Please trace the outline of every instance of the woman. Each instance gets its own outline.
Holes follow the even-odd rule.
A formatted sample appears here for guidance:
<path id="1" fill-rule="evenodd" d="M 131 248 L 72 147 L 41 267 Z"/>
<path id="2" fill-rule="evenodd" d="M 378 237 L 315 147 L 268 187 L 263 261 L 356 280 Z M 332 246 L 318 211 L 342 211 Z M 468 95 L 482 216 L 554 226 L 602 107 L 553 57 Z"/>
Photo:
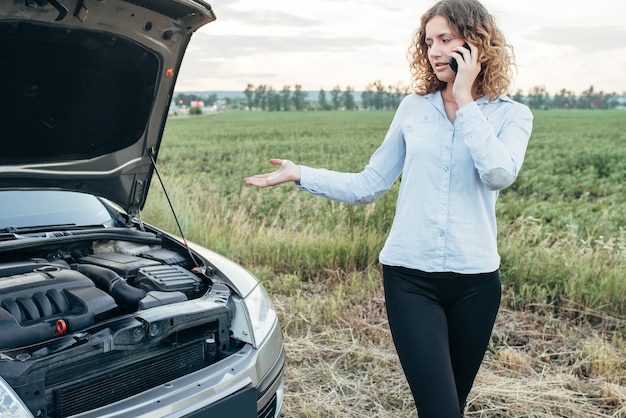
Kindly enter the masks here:
<path id="1" fill-rule="evenodd" d="M 422 17 L 410 48 L 414 93 L 406 97 L 399 106 L 383 142 L 361 173 L 342 173 L 296 165 L 289 160 L 271 159 L 270 163 L 280 166 L 276 172 L 246 177 L 245 182 L 260 188 L 293 181 L 301 188 L 330 199 L 356 204 L 373 202 L 388 190 L 402 172 L 402 177 L 393 225 L 379 257 L 382 264 L 387 313 L 395 346 L 421 418 L 443 418 L 463 416 L 466 400 L 485 353 L 499 306 L 501 293 L 495 210 L 498 191 L 512 184 L 519 174 L 532 127 L 532 115 L 526 106 L 515 102 L 505 95 L 510 83 L 510 69 L 515 65 L 512 50 L 482 4 L 475 0 L 441 0 Z M 455 73 L 448 62 L 455 58 L 459 67 Z"/>

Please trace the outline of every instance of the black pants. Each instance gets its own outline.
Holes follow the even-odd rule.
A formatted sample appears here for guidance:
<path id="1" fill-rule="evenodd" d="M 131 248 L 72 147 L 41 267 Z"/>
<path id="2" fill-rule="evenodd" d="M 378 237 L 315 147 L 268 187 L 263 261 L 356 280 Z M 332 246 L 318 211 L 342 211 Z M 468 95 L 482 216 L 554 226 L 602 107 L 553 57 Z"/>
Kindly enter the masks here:
<path id="1" fill-rule="evenodd" d="M 501 285 L 498 271 L 482 274 L 430 273 L 399 267 L 383 266 L 384 285 L 388 318 L 393 338 L 399 358 L 413 395 L 420 418 L 458 418 L 463 414 L 463 409 L 486 350 L 500 303 Z"/>

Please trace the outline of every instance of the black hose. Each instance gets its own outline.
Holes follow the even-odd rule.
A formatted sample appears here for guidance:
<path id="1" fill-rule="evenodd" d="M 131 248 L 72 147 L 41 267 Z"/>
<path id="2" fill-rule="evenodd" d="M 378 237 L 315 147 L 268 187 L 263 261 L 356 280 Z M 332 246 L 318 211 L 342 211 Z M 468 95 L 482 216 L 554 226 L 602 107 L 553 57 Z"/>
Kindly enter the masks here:
<path id="1" fill-rule="evenodd" d="M 146 296 L 146 292 L 142 289 L 136 288 L 128 284 L 125 279 L 120 276 L 114 271 L 104 267 L 94 265 L 82 264 L 74 264 L 71 268 L 84 274 L 88 277 L 100 288 L 104 290 L 112 296 L 119 305 L 132 308 L 136 310 L 141 300 Z"/>

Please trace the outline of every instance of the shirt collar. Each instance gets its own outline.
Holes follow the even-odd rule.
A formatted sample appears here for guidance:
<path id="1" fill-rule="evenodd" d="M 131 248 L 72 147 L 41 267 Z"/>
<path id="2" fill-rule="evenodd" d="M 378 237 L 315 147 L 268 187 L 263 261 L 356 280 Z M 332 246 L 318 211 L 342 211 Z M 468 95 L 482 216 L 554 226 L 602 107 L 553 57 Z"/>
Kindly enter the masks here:
<path id="1" fill-rule="evenodd" d="M 425 95 L 426 99 L 430 101 L 431 105 L 447 119 L 447 115 L 445 109 L 442 96 L 441 91 L 436 91 L 438 92 L 430 93 Z M 488 100 L 488 96 L 484 95 L 475 100 L 476 105 L 479 106 L 485 105 L 491 103 L 495 103 L 499 101 L 507 101 L 512 102 L 512 99 L 505 95 L 501 95 L 496 99 L 492 101 Z"/>
<path id="2" fill-rule="evenodd" d="M 502 95 L 492 101 L 489 100 L 487 94 L 478 98 L 475 102 L 479 105 L 485 104 L 491 102 L 503 101 L 512 102 L 512 99 L 506 95 Z M 440 107 L 437 105 L 443 106 L 443 99 L 440 91 L 436 92 L 427 94 L 425 97 L 432 102 L 434 106 Z"/>

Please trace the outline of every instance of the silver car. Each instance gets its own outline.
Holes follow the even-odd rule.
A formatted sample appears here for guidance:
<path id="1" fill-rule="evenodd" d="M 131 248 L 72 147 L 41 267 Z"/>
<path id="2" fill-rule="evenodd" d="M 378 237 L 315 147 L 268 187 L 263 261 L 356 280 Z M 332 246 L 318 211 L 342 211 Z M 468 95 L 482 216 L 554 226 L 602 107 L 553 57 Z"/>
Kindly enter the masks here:
<path id="1" fill-rule="evenodd" d="M 168 110 L 184 51 L 195 30 L 216 18 L 209 5 L 200 0 L 9 0 L 0 2 L 0 298 L 0 417 L 29 417 L 278 417 L 283 399 L 284 346 L 276 313 L 262 284 L 243 267 L 203 247 L 185 241 L 184 230 L 174 236 L 141 221 L 140 216 L 153 175 Z"/>

